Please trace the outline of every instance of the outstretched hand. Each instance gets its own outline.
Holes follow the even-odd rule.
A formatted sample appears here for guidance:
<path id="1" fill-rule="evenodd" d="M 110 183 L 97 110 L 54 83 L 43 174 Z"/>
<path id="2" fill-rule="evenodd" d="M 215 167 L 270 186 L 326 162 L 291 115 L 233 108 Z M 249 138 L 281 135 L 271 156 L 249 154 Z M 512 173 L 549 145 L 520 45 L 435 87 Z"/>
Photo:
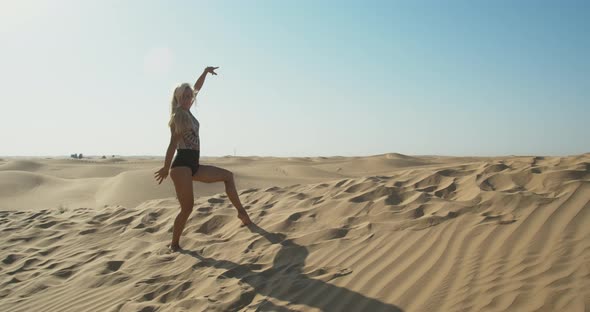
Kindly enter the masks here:
<path id="1" fill-rule="evenodd" d="M 205 71 L 206 73 L 210 73 L 214 75 L 216 75 L 218 74 L 214 72 L 215 70 L 219 68 L 220 67 L 206 67 Z"/>
<path id="2" fill-rule="evenodd" d="M 168 168 L 164 167 L 159 170 L 155 172 L 155 178 L 157 182 L 158 180 L 158 184 L 162 184 L 160 183 L 168 176 L 169 170 Z"/>

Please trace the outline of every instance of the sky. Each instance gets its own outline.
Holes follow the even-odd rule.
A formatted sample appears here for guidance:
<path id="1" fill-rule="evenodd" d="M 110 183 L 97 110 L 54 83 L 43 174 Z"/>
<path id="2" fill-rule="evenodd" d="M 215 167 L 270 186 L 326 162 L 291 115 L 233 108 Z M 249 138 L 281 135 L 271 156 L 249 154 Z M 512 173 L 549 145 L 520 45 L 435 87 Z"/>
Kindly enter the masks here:
<path id="1" fill-rule="evenodd" d="M 200 120 L 201 156 L 362 156 L 389 153 L 416 155 L 485 156 L 518 155 L 573 155 L 590 151 L 590 1 L 316 1 L 144 1 L 0 0 L 0 156 L 56 156 L 80 153 L 87 155 L 143 155 L 164 156 L 170 139 L 168 125 L 173 87 L 185 81 L 193 84 L 207 66 L 219 67 L 216 76 L 208 75 L 191 111 Z"/>

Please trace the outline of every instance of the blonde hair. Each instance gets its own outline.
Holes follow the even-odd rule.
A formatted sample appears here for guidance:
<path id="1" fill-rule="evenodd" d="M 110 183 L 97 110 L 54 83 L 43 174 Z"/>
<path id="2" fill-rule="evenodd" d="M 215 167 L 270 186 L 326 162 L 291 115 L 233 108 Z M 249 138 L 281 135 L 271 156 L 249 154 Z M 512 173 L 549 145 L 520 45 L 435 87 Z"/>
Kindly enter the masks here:
<path id="1" fill-rule="evenodd" d="M 171 102 L 171 106 L 170 119 L 168 123 L 169 127 L 175 127 L 175 133 L 180 134 L 192 127 L 192 122 L 188 112 L 183 109 L 179 106 L 180 101 L 187 87 L 190 91 L 194 93 L 192 87 L 187 83 L 182 83 L 175 88 L 173 94 Z"/>

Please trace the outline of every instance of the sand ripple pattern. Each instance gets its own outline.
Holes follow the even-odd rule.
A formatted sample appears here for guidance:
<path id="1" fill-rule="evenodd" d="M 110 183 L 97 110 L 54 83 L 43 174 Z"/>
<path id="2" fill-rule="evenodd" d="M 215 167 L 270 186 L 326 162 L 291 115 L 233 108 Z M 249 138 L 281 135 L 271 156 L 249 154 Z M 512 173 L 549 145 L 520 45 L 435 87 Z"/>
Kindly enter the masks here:
<path id="1" fill-rule="evenodd" d="M 0 311 L 403 311 L 590 311 L 590 155 L 567 157 L 528 157 L 467 162 L 461 164 L 402 168 L 385 175 L 341 179 L 320 183 L 240 190 L 242 201 L 258 226 L 241 227 L 231 204 L 224 194 L 198 197 L 181 243 L 186 251 L 171 254 L 167 249 L 178 204 L 174 198 L 149 200 L 136 207 L 108 206 L 100 210 L 86 208 L 53 210 L 0 212 Z"/>

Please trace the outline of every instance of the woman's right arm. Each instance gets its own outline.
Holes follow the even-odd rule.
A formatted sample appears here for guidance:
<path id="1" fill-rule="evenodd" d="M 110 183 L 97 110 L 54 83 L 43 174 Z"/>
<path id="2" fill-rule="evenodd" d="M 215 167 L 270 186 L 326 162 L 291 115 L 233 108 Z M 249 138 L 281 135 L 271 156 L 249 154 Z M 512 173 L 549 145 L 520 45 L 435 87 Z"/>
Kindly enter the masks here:
<path id="1" fill-rule="evenodd" d="M 175 132 L 173 127 L 171 127 L 171 137 L 169 145 L 166 154 L 164 167 L 153 173 L 155 174 L 155 178 L 159 185 L 167 176 L 168 176 L 173 156 L 174 156 L 175 148 L 178 141 L 178 136 Z"/>
<path id="2" fill-rule="evenodd" d="M 175 130 L 174 125 L 170 128 L 171 132 L 170 142 L 166 152 L 164 168 L 165 168 L 169 169 L 171 165 L 172 159 L 174 155 L 179 137 L 179 135 L 175 133 Z"/>

